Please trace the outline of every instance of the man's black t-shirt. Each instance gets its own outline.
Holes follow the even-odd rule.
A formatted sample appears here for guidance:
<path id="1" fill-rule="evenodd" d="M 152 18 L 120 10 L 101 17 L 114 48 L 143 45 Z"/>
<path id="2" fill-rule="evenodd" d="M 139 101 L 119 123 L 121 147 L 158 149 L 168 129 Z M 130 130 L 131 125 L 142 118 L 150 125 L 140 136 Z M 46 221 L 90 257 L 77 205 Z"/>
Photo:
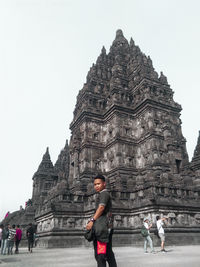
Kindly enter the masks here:
<path id="1" fill-rule="evenodd" d="M 101 216 L 102 216 L 107 218 L 107 225 L 108 229 L 112 229 L 113 227 L 113 218 L 111 208 L 112 210 L 112 200 L 110 195 L 106 188 L 97 195 L 96 202 L 96 209 L 101 205 L 105 206 L 105 208 Z"/>
<path id="2" fill-rule="evenodd" d="M 99 206 L 100 205 L 106 206 L 105 207 L 104 211 L 102 215 L 104 215 L 111 211 L 112 204 L 111 202 L 111 198 L 109 192 L 108 193 L 107 189 L 105 189 L 101 191 L 97 197 L 96 202 L 96 210 Z"/>

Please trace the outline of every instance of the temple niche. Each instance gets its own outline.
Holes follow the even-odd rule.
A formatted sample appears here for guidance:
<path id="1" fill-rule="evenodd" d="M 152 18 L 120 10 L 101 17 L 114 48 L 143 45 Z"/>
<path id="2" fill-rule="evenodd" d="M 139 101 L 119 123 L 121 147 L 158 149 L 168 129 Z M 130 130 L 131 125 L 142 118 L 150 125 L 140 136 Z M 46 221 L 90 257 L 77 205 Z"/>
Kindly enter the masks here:
<path id="1" fill-rule="evenodd" d="M 140 235 L 140 230 L 144 217 L 149 217 L 155 225 L 155 215 L 168 216 L 167 230 L 169 244 L 183 243 L 192 244 L 199 243 L 200 236 L 200 136 L 191 162 L 189 162 L 186 146 L 186 141 L 182 133 L 180 116 L 182 107 L 172 99 L 174 93 L 169 84 L 167 78 L 162 71 L 159 75 L 153 67 L 152 59 L 143 53 L 131 38 L 130 42 L 125 38 L 122 31 L 118 30 L 108 53 L 104 46 L 99 56 L 88 72 L 85 83 L 78 94 L 73 119 L 70 125 L 71 135 L 70 140 L 61 152 L 54 166 L 51 161 L 48 148 L 44 155 L 41 163 L 33 178 L 33 191 L 32 200 L 34 212 L 33 219 L 37 225 L 40 238 L 39 245 L 47 247 L 61 247 L 81 245 L 85 243 L 83 236 L 83 228 L 94 211 L 95 205 L 95 197 L 92 178 L 99 172 L 106 176 L 107 187 L 113 197 L 113 209 L 115 230 L 114 243 L 119 245 L 128 244 L 139 244 L 143 241 Z"/>

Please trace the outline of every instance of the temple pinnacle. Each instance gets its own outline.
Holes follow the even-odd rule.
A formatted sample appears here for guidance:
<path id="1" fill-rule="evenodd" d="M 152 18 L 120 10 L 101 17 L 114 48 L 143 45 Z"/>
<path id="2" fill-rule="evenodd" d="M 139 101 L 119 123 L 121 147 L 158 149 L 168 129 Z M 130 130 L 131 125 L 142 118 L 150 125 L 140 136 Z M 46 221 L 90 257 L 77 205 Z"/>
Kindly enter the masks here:
<path id="1" fill-rule="evenodd" d="M 123 33 L 121 29 L 118 29 L 116 32 L 116 37 L 123 37 Z"/>

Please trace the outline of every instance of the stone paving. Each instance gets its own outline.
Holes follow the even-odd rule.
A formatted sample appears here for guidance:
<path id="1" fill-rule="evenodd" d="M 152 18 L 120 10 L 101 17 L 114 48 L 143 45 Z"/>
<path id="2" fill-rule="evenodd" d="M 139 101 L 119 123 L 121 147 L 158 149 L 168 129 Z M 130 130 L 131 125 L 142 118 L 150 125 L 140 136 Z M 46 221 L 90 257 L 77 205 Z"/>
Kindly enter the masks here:
<path id="1" fill-rule="evenodd" d="M 0 255 L 0 266 L 11 267 L 41 267 L 39 266 L 48 267 L 74 267 L 72 266 L 81 267 L 96 267 L 96 263 L 93 256 L 93 250 L 90 246 L 89 248 L 82 247 L 80 248 L 46 249 L 34 248 L 33 253 L 28 253 L 27 248 L 20 248 L 20 253 L 16 255 Z M 118 267 L 169 267 L 200 267 L 200 246 L 175 246 L 171 247 L 167 247 L 167 253 L 160 252 L 158 247 L 155 254 L 150 253 L 144 254 L 144 253 L 142 248 L 134 247 L 114 247 L 114 251 L 116 256 Z"/>

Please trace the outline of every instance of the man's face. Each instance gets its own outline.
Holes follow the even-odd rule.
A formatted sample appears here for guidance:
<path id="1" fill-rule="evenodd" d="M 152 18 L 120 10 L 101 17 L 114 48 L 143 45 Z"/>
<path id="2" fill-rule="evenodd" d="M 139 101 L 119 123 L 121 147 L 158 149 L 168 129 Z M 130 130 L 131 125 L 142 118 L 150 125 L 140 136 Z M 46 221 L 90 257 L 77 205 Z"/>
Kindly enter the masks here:
<path id="1" fill-rule="evenodd" d="M 104 189 L 105 189 L 106 184 L 103 180 L 99 179 L 95 179 L 94 182 L 94 188 L 96 192 L 100 192 Z"/>

